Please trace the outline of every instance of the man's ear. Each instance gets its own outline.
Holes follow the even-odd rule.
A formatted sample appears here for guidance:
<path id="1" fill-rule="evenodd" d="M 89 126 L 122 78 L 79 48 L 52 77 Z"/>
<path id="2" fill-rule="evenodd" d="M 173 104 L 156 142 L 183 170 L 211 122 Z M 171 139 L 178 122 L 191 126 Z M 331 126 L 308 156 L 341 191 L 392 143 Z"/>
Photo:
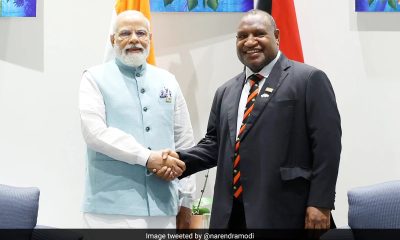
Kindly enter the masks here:
<path id="1" fill-rule="evenodd" d="M 274 32 L 274 34 L 277 46 L 279 47 L 280 39 L 280 33 L 279 29 L 276 29 Z"/>
<path id="2" fill-rule="evenodd" d="M 110 35 L 110 41 L 112 46 L 114 47 L 115 41 L 115 34 L 111 34 L 113 35 Z"/>
<path id="3" fill-rule="evenodd" d="M 150 33 L 149 36 L 150 42 L 152 39 L 152 33 Z"/>

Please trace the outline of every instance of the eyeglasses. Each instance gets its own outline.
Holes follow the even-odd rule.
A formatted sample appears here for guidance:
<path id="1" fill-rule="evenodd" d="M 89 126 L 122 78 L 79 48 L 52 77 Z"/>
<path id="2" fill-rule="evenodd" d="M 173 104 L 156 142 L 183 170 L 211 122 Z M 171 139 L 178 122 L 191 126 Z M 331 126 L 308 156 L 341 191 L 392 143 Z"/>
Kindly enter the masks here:
<path id="1" fill-rule="evenodd" d="M 123 30 L 118 33 L 117 34 L 118 38 L 121 40 L 131 39 L 134 34 L 138 39 L 142 40 L 146 40 L 149 36 L 149 33 L 147 31 L 143 30 L 138 30 L 134 31 L 128 30 Z"/>

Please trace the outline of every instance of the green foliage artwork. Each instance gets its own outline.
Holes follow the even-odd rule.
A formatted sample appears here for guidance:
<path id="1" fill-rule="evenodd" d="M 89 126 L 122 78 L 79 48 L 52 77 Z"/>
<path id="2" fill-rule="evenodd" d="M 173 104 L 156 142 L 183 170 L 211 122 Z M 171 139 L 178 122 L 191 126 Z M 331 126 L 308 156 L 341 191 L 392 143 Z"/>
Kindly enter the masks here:
<path id="1" fill-rule="evenodd" d="M 400 0 L 356 0 L 356 6 L 355 8 L 357 12 L 399 12 L 400 10 Z"/>
<path id="2" fill-rule="evenodd" d="M 35 17 L 36 15 L 36 0 L 0 0 L 0 16 L 5 17 Z"/>
<path id="3" fill-rule="evenodd" d="M 162 0 L 150 0 L 151 11 L 154 12 L 216 12 L 244 12 L 254 8 L 254 0 Z"/>

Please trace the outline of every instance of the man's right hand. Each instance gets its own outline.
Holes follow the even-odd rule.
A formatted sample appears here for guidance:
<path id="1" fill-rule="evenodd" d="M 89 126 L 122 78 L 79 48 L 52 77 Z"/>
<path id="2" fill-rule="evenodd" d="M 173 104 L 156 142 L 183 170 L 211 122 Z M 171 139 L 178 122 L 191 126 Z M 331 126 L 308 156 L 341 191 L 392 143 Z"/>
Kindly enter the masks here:
<path id="1" fill-rule="evenodd" d="M 169 155 L 171 157 L 172 157 L 176 159 L 179 159 L 179 155 L 177 154 L 178 153 L 169 149 L 166 149 L 162 151 L 162 157 L 163 159 L 167 159 Z"/>
<path id="2" fill-rule="evenodd" d="M 155 173 L 159 177 L 165 180 L 169 181 L 174 179 L 177 177 L 181 176 L 183 172 L 186 168 L 185 163 L 177 158 L 169 156 L 167 154 L 174 151 L 166 150 L 165 150 L 161 153 L 162 152 L 152 152 L 149 157 L 146 167 L 151 171 Z M 175 156 L 179 156 L 174 152 L 177 155 L 172 155 Z"/>
<path id="3" fill-rule="evenodd" d="M 160 169 L 153 169 L 153 173 L 154 173 L 159 177 L 167 181 L 170 181 L 175 179 L 175 178 L 181 176 L 175 176 L 175 175 L 170 167 L 167 167 L 165 166 Z M 163 160 L 173 159 L 177 161 L 181 162 L 183 161 L 179 160 L 179 156 L 176 152 L 169 149 L 166 149 L 162 151 L 162 156 Z"/>

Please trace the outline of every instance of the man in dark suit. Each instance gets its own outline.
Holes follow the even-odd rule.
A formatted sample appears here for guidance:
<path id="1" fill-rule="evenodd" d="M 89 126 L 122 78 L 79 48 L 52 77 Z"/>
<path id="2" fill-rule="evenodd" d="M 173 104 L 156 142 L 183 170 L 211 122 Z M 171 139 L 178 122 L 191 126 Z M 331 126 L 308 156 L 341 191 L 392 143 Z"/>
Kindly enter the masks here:
<path id="1" fill-rule="evenodd" d="M 206 134 L 196 147 L 177 153 L 171 151 L 167 153 L 184 161 L 187 168 L 182 177 L 216 166 L 217 168 L 210 228 L 244 229 L 249 228 L 293 228 L 324 229 L 331 228 L 330 212 L 334 207 L 335 190 L 341 150 L 341 133 L 340 118 L 331 84 L 324 72 L 313 67 L 287 59 L 279 50 L 279 32 L 271 15 L 259 10 L 252 10 L 242 18 L 237 31 L 237 54 L 241 62 L 246 66 L 244 71 L 218 88 L 213 101 Z M 158 174 L 162 176 L 165 171 L 159 170 Z"/>

